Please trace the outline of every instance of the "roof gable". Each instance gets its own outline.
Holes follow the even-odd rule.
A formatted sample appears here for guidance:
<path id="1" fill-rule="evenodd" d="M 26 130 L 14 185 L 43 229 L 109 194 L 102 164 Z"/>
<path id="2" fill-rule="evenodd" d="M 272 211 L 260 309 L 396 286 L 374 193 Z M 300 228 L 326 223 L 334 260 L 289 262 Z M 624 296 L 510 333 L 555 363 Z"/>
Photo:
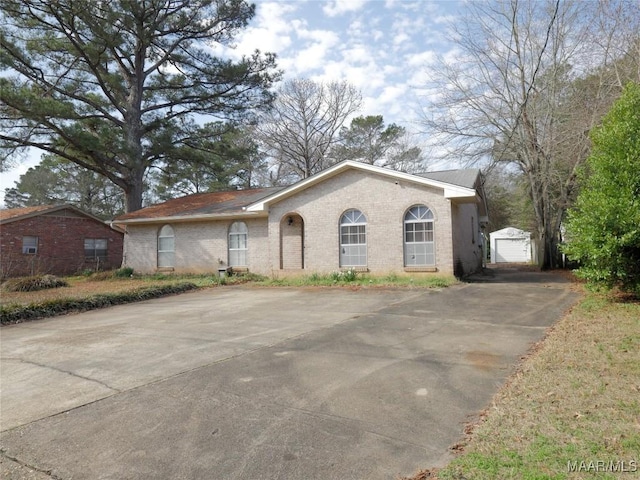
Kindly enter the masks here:
<path id="1" fill-rule="evenodd" d="M 368 164 L 346 160 L 339 163 L 314 175 L 283 189 L 248 206 L 246 211 L 264 211 L 269 205 L 285 199 L 303 190 L 349 170 L 356 170 L 377 175 L 382 175 L 400 181 L 404 181 L 442 189 L 445 198 L 475 199 L 478 195 L 475 188 L 480 172 L 476 169 L 470 169 L 463 171 L 449 171 L 453 172 L 466 172 L 459 174 L 449 173 L 446 178 L 453 179 L 464 184 L 458 184 L 440 179 L 436 172 L 420 175 L 410 174 Z"/>
<path id="2" fill-rule="evenodd" d="M 48 215 L 56 213 L 60 213 L 66 210 L 71 212 L 75 215 L 85 217 L 100 223 L 106 226 L 106 222 L 97 217 L 69 204 L 65 204 L 61 205 L 47 205 L 8 209 L 4 209 L 0 210 L 0 224 L 5 224 L 34 217 Z"/>
<path id="3" fill-rule="evenodd" d="M 443 172 L 433 172 L 420 175 L 415 175 L 353 161 L 344 161 L 287 187 L 278 187 L 193 194 L 159 203 L 118 217 L 113 222 L 119 224 L 136 224 L 181 221 L 194 221 L 230 217 L 265 215 L 269 206 L 304 190 L 350 170 L 356 170 L 367 174 L 380 175 L 398 181 L 405 181 L 434 188 L 441 189 L 445 198 L 478 201 L 476 187 L 480 173 L 478 169 L 455 170 Z"/>
<path id="4" fill-rule="evenodd" d="M 514 238 L 528 238 L 532 235 L 530 233 L 514 227 L 507 227 L 505 228 L 491 232 L 490 235 L 494 237 L 507 238 L 511 237 Z"/>

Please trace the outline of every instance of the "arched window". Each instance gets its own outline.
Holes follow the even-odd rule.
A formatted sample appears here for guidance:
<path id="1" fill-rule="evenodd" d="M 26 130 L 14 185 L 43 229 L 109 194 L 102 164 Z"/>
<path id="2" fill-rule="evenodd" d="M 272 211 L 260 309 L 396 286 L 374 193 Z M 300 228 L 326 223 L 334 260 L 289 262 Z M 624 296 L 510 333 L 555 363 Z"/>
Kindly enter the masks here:
<path id="1" fill-rule="evenodd" d="M 229 266 L 234 267 L 247 267 L 248 229 L 244 222 L 234 222 L 229 229 L 228 254 Z"/>
<path id="2" fill-rule="evenodd" d="M 358 210 L 353 209 L 348 211 L 343 214 L 340 220 L 340 267 L 367 266 L 366 220 L 366 217 Z"/>
<path id="3" fill-rule="evenodd" d="M 432 211 L 427 207 L 423 205 L 417 205 L 409 209 L 405 215 L 404 220 L 404 250 L 405 266 L 431 266 L 435 265 L 434 231 L 434 217 Z"/>
<path id="4" fill-rule="evenodd" d="M 174 267 L 175 247 L 174 229 L 169 225 L 164 225 L 160 230 L 158 234 L 157 251 L 157 264 L 159 268 L 168 267 Z"/>

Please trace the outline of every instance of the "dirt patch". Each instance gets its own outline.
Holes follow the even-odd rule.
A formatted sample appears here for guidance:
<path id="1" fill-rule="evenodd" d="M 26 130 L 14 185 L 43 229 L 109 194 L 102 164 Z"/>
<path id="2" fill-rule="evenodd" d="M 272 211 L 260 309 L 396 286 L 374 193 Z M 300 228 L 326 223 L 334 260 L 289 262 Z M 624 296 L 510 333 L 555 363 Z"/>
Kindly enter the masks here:
<path id="1" fill-rule="evenodd" d="M 472 351 L 465 355 L 466 359 L 476 368 L 483 371 L 489 371 L 493 369 L 498 365 L 501 356 L 493 354 L 489 352 L 479 351 Z"/>
<path id="2" fill-rule="evenodd" d="M 439 480 L 437 475 L 438 469 L 427 469 L 425 470 L 421 470 L 412 476 L 410 477 L 398 477 L 397 480 Z"/>

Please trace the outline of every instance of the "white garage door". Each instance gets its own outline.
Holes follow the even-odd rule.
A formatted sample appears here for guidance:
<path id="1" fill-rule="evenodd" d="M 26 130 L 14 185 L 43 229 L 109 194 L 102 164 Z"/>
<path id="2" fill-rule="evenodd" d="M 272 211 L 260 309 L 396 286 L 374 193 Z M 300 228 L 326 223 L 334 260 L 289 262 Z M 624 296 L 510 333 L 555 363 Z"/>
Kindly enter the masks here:
<path id="1" fill-rule="evenodd" d="M 528 262 L 527 253 L 527 243 L 522 239 L 496 239 L 495 245 L 496 253 L 496 262 Z"/>

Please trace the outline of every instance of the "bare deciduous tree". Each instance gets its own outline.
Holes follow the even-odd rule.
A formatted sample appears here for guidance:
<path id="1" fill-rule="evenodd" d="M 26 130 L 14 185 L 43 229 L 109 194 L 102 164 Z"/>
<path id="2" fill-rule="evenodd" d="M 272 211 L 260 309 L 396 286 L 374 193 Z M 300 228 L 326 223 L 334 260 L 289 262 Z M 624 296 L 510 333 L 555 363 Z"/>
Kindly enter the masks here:
<path id="1" fill-rule="evenodd" d="M 543 267 L 557 266 L 560 227 L 567 208 L 575 194 L 577 169 L 584 161 L 589 149 L 587 133 L 622 89 L 623 77 L 634 70 L 626 64 L 638 58 L 629 55 L 629 49 L 638 48 L 638 26 L 640 19 L 638 6 L 623 0 L 594 3 L 553 0 L 535 1 L 504 0 L 499 2 L 476 2 L 469 4 L 468 15 L 454 26 L 457 54 L 454 59 L 442 59 L 434 73 L 428 102 L 424 106 L 424 124 L 428 131 L 437 137 L 453 156 L 464 157 L 473 162 L 486 160 L 514 165 L 525 175 L 534 211 Z"/>
<path id="2" fill-rule="evenodd" d="M 271 110 L 261 118 L 258 128 L 260 133 L 260 140 L 276 163 L 281 175 L 285 175 L 290 180 L 305 178 L 329 166 L 328 150 L 336 143 L 337 134 L 347 118 L 360 108 L 362 100 L 360 92 L 353 86 L 344 81 L 340 82 L 320 83 L 307 79 L 295 79 L 285 82 L 279 91 Z"/>

